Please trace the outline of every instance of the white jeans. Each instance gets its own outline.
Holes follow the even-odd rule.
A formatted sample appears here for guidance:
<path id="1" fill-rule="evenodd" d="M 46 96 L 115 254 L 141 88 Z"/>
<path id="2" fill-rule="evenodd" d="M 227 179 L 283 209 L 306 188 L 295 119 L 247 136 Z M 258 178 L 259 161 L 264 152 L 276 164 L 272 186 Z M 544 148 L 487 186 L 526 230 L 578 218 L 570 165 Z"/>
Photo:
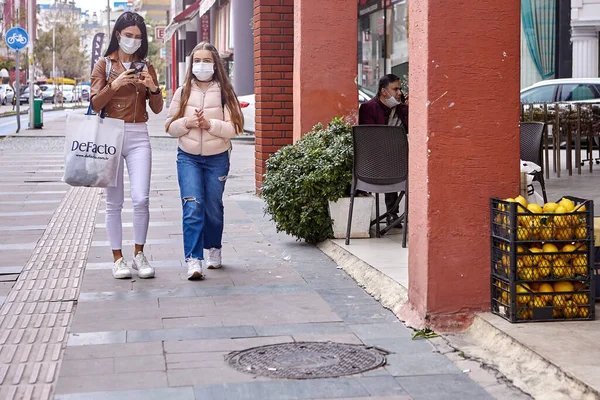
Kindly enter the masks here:
<path id="1" fill-rule="evenodd" d="M 133 223 L 135 244 L 143 245 L 146 241 L 149 222 L 149 196 L 152 154 L 148 132 L 146 123 L 125 123 L 122 159 L 119 167 L 117 185 L 106 189 L 106 226 L 110 244 L 112 250 L 122 250 L 122 219 L 121 214 L 124 201 L 124 161 L 126 162 L 130 181 L 130 189 L 133 206 Z"/>

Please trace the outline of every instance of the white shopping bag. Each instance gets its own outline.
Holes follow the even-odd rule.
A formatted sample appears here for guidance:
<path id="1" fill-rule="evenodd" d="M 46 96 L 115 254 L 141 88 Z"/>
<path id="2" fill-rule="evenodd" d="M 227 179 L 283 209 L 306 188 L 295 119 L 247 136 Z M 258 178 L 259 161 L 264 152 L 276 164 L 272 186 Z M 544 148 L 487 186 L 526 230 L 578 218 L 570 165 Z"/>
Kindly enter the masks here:
<path id="1" fill-rule="evenodd" d="M 67 125 L 65 143 L 65 167 L 63 181 L 72 186 L 99 187 L 114 187 L 117 183 L 117 175 L 121 158 L 124 135 L 124 122 L 118 119 L 110 118 L 102 118 L 98 115 L 91 115 L 91 105 L 87 114 L 70 114 L 67 119 Z"/>
<path id="2" fill-rule="evenodd" d="M 544 205 L 543 197 L 533 186 L 533 174 L 541 171 L 541 167 L 534 163 L 521 160 L 521 172 L 527 174 L 527 203 L 535 203 L 540 205 Z"/>

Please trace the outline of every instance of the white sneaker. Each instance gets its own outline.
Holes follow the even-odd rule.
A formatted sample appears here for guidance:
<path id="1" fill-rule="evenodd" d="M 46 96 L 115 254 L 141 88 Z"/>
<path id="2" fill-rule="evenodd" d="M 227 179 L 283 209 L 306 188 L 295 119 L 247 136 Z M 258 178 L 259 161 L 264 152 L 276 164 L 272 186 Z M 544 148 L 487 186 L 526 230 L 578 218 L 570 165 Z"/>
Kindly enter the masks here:
<path id="1" fill-rule="evenodd" d="M 209 251 L 208 257 L 206 261 L 207 267 L 209 269 L 218 269 L 222 267 L 221 258 L 221 249 L 214 248 L 210 248 Z"/>
<path id="2" fill-rule="evenodd" d="M 150 266 L 143 252 L 139 251 L 134 258 L 132 264 L 132 268 L 138 272 L 138 275 L 140 279 L 152 278 L 155 276 L 155 272 L 154 268 Z"/>
<path id="3" fill-rule="evenodd" d="M 115 261 L 114 264 L 112 271 L 113 277 L 116 279 L 128 279 L 132 277 L 131 271 L 127 265 L 123 257 L 122 257 Z"/>
<path id="4" fill-rule="evenodd" d="M 186 261 L 188 267 L 187 276 L 188 280 L 199 280 L 203 278 L 202 265 L 202 260 L 195 258 L 187 258 Z"/>

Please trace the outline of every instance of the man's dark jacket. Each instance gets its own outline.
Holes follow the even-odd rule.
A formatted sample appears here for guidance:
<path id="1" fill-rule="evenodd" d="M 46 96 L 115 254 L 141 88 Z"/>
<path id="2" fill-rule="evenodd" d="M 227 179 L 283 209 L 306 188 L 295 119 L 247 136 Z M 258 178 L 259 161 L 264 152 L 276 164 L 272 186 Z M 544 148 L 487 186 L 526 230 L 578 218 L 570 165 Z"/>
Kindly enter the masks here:
<path id="1" fill-rule="evenodd" d="M 380 102 L 376 96 L 374 98 L 362 104 L 359 109 L 359 125 L 369 124 L 386 125 L 388 124 L 388 119 L 391 112 L 390 108 Z M 403 124 L 406 130 L 408 131 L 408 105 L 404 104 L 399 104 L 396 108 L 396 112 Z"/>

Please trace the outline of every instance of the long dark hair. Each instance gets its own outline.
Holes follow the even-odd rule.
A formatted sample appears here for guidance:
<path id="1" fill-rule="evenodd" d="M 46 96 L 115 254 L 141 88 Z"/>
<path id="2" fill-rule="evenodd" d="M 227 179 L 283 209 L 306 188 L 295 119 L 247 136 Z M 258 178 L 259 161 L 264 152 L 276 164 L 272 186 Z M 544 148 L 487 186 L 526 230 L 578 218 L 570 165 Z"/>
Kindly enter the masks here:
<path id="1" fill-rule="evenodd" d="M 239 102 L 224 67 L 224 64 L 216 48 L 211 44 L 207 42 L 201 42 L 194 47 L 190 54 L 190 61 L 187 68 L 187 72 L 181 95 L 180 104 L 180 108 L 172 121 L 176 120 L 183 117 L 189 98 L 193 81 L 197 80 L 192 71 L 194 53 L 199 50 L 207 50 L 211 52 L 214 63 L 214 72 L 213 79 L 219 84 L 224 102 L 225 106 L 229 109 L 231 116 L 231 120 L 235 127 L 238 134 L 243 133 L 244 119 Z"/>
<path id="2" fill-rule="evenodd" d="M 148 39 L 146 25 L 143 17 L 136 13 L 127 11 L 123 13 L 116 21 L 113 28 L 109 45 L 104 55 L 106 57 L 119 49 L 119 45 L 117 35 L 119 33 L 124 29 L 131 26 L 136 26 L 140 29 L 142 37 L 142 43 L 140 48 L 134 53 L 142 60 L 146 58 L 148 50 Z"/>

